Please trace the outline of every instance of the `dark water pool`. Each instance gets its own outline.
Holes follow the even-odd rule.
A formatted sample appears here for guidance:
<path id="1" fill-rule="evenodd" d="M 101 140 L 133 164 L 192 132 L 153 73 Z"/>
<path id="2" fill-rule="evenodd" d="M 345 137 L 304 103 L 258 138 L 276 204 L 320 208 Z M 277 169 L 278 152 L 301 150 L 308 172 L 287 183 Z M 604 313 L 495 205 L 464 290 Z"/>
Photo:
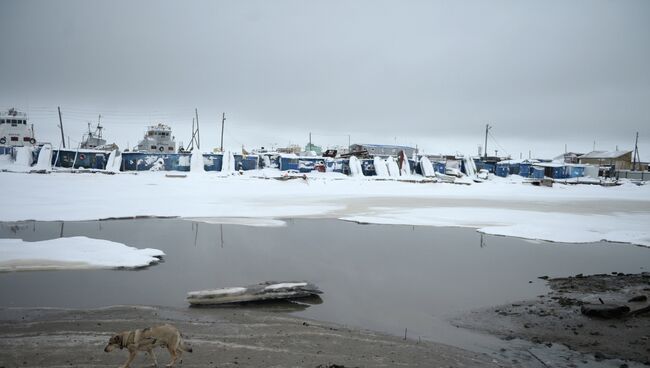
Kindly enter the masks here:
<path id="1" fill-rule="evenodd" d="M 299 316 L 402 335 L 407 328 L 409 338 L 421 338 L 474 349 L 490 340 L 451 326 L 445 321 L 459 312 L 533 297 L 546 291 L 545 283 L 538 276 L 566 276 L 580 273 L 639 272 L 650 265 L 650 249 L 629 245 L 605 243 L 579 244 L 539 243 L 512 238 L 484 236 L 471 229 L 374 225 L 362 225 L 334 220 L 288 220 L 285 227 L 257 227 L 200 223 L 177 218 L 78 222 L 38 222 L 0 223 L 0 237 L 32 241 L 74 236 L 84 236 L 114 241 L 140 248 L 151 247 L 163 250 L 167 255 L 163 263 L 143 270 L 110 270 L 52 271 L 0 273 L 0 305 L 27 307 L 94 307 L 121 304 L 134 304 L 185 307 L 185 293 L 191 290 L 251 284 L 266 280 L 310 280 L 324 291 L 321 304 L 295 308 L 281 308 Z"/>

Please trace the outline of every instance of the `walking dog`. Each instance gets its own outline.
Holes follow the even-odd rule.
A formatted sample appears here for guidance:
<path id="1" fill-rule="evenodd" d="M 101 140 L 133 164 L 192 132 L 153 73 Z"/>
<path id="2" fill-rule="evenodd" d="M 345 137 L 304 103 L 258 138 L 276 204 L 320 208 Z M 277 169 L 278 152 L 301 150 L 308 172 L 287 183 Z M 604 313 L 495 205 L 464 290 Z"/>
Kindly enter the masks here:
<path id="1" fill-rule="evenodd" d="M 116 348 L 124 349 L 125 347 L 129 352 L 128 360 L 121 368 L 128 368 L 135 357 L 138 351 L 146 351 L 151 357 L 156 368 L 158 365 L 153 349 L 158 346 L 166 347 L 170 354 L 171 360 L 167 367 L 173 367 L 176 362 L 181 356 L 183 351 L 192 352 L 192 348 L 185 345 L 178 329 L 171 325 L 167 324 L 148 328 L 121 332 L 111 337 L 104 349 L 105 352 L 110 352 Z"/>

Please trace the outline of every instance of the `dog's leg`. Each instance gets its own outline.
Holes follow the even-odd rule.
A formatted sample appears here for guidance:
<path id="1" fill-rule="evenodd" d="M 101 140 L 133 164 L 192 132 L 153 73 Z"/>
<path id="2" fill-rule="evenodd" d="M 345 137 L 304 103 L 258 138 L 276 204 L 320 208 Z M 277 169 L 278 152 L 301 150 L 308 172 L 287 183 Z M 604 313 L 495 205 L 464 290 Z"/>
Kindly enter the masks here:
<path id="1" fill-rule="evenodd" d="M 129 350 L 129 356 L 126 362 L 122 367 L 123 368 L 129 368 L 131 362 L 132 362 L 136 355 L 137 351 L 133 350 Z"/>
<path id="2" fill-rule="evenodd" d="M 153 367 L 158 367 L 158 363 L 154 352 L 152 349 L 150 349 L 146 352 L 149 354 L 153 361 Z"/>
<path id="3" fill-rule="evenodd" d="M 167 345 L 167 348 L 170 354 L 171 360 L 169 364 L 166 367 L 170 368 L 173 367 L 177 359 L 176 348 L 169 345 Z"/>
<path id="4" fill-rule="evenodd" d="M 182 363 L 182 355 L 183 351 L 179 346 L 176 350 L 177 354 L 177 360 L 180 362 L 178 363 Z"/>

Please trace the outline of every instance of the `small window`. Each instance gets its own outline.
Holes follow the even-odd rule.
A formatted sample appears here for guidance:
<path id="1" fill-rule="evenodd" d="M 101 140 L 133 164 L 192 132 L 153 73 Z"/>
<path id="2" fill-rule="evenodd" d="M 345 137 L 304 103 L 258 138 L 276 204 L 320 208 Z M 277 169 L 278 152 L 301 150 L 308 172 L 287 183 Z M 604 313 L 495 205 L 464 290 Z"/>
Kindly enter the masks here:
<path id="1" fill-rule="evenodd" d="M 11 141 L 18 141 L 19 140 L 18 137 L 11 137 Z"/>
<path id="2" fill-rule="evenodd" d="M 25 125 L 26 125 L 26 120 L 22 120 L 22 124 Z"/>
<path id="3" fill-rule="evenodd" d="M 168 147 L 169 152 L 170 151 L 173 151 L 174 149 L 174 147 Z"/>
<path id="4" fill-rule="evenodd" d="M 153 145 L 152 144 L 151 149 L 155 150 L 157 148 L 155 147 L 157 146 Z"/>
<path id="5" fill-rule="evenodd" d="M 4 124 L 5 122 L 4 118 L 3 120 L 2 118 L 0 121 L 0 124 Z"/>

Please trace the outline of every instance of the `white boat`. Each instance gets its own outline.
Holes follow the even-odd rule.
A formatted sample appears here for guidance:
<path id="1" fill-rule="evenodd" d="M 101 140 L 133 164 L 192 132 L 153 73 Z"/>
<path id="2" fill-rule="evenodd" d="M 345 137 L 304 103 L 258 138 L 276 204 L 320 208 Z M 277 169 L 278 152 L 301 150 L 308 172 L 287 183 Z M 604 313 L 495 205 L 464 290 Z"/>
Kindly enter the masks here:
<path id="1" fill-rule="evenodd" d="M 171 128 L 165 124 L 159 123 L 155 125 L 148 127 L 144 137 L 138 144 L 134 150 L 140 152 L 159 153 L 176 153 L 176 145 L 175 138 L 171 134 Z"/>
<path id="2" fill-rule="evenodd" d="M 33 125 L 28 123 L 28 119 L 26 114 L 11 107 L 7 112 L 0 112 L 0 146 L 14 147 L 21 146 L 33 146 L 36 144 L 36 140 L 34 136 Z"/>

